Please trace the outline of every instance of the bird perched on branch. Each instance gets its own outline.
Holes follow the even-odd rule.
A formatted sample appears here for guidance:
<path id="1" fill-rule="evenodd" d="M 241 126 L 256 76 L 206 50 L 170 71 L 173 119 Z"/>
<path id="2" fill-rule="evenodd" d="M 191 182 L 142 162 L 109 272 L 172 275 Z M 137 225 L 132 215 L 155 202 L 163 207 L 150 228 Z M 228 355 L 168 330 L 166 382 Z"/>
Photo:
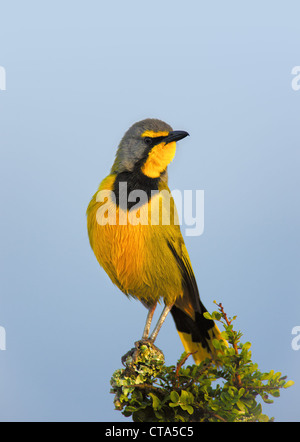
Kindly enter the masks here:
<path id="1" fill-rule="evenodd" d="M 188 253 L 180 229 L 175 204 L 168 187 L 167 165 L 175 158 L 176 142 L 190 135 L 184 131 L 175 131 L 166 123 L 157 119 L 146 119 L 132 125 L 125 134 L 120 142 L 110 174 L 102 181 L 87 210 L 87 225 L 90 244 L 99 263 L 122 292 L 141 301 L 148 310 L 148 313 L 142 339 L 154 342 L 167 314 L 171 312 L 178 332 L 186 352 L 193 352 L 194 362 L 199 363 L 207 357 L 215 358 L 215 350 L 212 344 L 212 339 L 223 339 L 213 320 L 207 319 L 202 315 L 206 310 L 200 299 L 196 281 Z M 164 308 L 151 336 L 150 328 L 153 315 L 158 301 L 163 301 Z"/>

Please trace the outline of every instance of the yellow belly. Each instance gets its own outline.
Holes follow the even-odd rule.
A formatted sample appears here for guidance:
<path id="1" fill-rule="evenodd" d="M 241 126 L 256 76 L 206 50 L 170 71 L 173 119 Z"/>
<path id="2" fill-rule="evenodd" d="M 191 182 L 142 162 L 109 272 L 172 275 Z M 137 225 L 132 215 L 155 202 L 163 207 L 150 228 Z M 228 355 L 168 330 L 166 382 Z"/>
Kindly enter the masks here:
<path id="1" fill-rule="evenodd" d="M 99 262 L 114 283 L 125 293 L 137 298 L 149 306 L 163 297 L 166 304 L 172 304 L 176 298 L 182 295 L 182 279 L 180 271 L 166 240 L 166 235 L 174 226 L 151 225 L 151 222 L 143 226 L 143 218 L 150 217 L 148 205 L 143 206 L 139 211 L 140 224 L 132 225 L 133 219 L 128 220 L 128 212 L 124 212 L 114 205 L 114 201 L 106 201 L 106 211 L 102 210 L 103 202 L 97 200 L 97 193 L 93 198 L 87 211 L 88 219 L 88 229 L 91 246 Z M 104 186 L 109 189 L 112 185 L 108 177 L 106 182 L 101 184 L 100 189 Z M 126 225 L 120 225 L 120 218 L 122 222 Z M 131 213 L 137 218 L 135 214 Z"/>

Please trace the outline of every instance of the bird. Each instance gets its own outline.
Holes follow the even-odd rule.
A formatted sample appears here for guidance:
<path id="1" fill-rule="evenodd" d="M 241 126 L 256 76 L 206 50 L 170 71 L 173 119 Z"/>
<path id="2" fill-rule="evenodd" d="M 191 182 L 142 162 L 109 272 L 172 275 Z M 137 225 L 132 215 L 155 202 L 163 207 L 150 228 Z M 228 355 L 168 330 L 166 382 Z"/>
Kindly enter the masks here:
<path id="1" fill-rule="evenodd" d="M 220 330 L 213 320 L 203 316 L 207 311 L 200 299 L 199 291 L 189 255 L 181 232 L 175 203 L 168 186 L 168 166 L 175 157 L 177 142 L 188 136 L 188 132 L 181 130 L 173 130 L 170 125 L 159 119 L 148 118 L 135 123 L 127 130 L 119 143 L 110 173 L 102 180 L 98 189 L 91 199 L 87 209 L 87 228 L 90 245 L 100 265 L 106 272 L 114 284 L 127 296 L 139 300 L 148 310 L 146 321 L 141 341 L 154 342 L 167 316 L 170 312 L 186 353 L 192 353 L 195 363 L 199 364 L 207 358 L 214 360 L 216 356 L 216 350 L 213 344 L 214 339 L 223 340 Z M 157 304 L 163 304 L 163 308 L 154 330 L 150 335 L 151 324 Z M 163 222 L 163 216 L 169 209 L 169 222 Z"/>

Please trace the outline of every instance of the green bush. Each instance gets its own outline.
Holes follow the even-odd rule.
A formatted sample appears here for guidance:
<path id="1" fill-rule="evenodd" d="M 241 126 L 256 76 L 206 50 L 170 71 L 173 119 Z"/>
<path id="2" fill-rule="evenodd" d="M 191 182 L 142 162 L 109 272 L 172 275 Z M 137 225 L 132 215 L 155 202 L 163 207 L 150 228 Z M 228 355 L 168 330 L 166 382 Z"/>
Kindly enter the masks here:
<path id="1" fill-rule="evenodd" d="M 224 330 L 222 334 L 228 343 L 228 348 L 223 341 L 214 340 L 213 344 L 218 352 L 218 359 L 214 362 L 208 358 L 199 365 L 184 365 L 191 354 L 183 353 L 176 366 L 165 366 L 163 353 L 148 341 L 138 341 L 134 349 L 131 350 L 121 359 L 126 368 L 115 371 L 111 380 L 112 391 L 115 395 L 114 401 L 116 409 L 121 411 L 124 416 L 130 417 L 137 422 L 218 422 L 223 421 L 238 422 L 242 421 L 263 422 L 273 421 L 269 417 L 262 413 L 262 403 L 273 403 L 272 397 L 280 397 L 280 388 L 286 388 L 293 385 L 293 381 L 286 381 L 286 377 L 272 370 L 268 373 L 262 373 L 256 364 L 251 361 L 250 342 L 242 344 L 240 340 L 242 333 L 233 330 L 232 322 L 236 317 L 229 320 L 221 304 L 217 304 L 219 309 L 211 314 L 205 313 L 206 317 L 222 323 Z"/>

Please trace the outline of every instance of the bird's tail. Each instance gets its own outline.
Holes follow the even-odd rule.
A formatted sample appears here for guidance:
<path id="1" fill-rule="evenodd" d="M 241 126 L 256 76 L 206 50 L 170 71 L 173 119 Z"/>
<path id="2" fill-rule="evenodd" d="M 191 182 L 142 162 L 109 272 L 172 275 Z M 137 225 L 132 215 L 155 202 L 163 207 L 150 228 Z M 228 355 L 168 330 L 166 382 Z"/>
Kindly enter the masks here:
<path id="1" fill-rule="evenodd" d="M 180 301 L 175 303 L 171 310 L 171 313 L 175 322 L 176 327 L 186 352 L 193 353 L 193 357 L 196 364 L 199 364 L 207 358 L 216 359 L 216 350 L 212 343 L 213 339 L 222 340 L 227 344 L 221 334 L 219 329 L 213 320 L 207 319 L 202 315 L 207 311 L 200 300 L 200 311 L 193 310 L 190 305 L 185 305 L 183 298 Z"/>

